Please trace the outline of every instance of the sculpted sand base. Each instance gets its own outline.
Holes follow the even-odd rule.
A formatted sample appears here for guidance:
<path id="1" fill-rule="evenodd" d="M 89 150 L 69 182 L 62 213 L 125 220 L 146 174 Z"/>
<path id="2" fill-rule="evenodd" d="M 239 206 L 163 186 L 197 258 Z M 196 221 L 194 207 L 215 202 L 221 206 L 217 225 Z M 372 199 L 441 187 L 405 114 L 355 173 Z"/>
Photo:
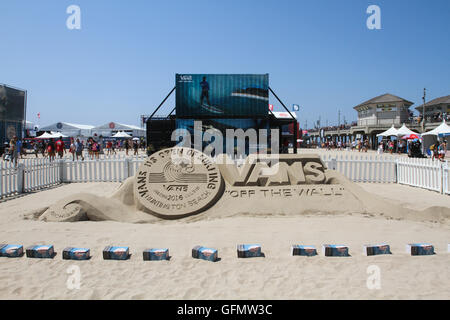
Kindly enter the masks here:
<path id="1" fill-rule="evenodd" d="M 108 220 L 133 223 L 153 223 L 177 219 L 192 221 L 204 219 L 214 219 L 233 216 L 255 216 L 341 214 L 381 215 L 387 218 L 420 220 L 445 222 L 450 216 L 450 208 L 432 208 L 422 211 L 408 210 L 369 193 L 334 170 L 327 170 L 318 155 L 279 155 L 278 161 L 273 165 L 274 156 L 266 155 L 250 156 L 240 168 L 219 158 L 216 164 L 197 150 L 185 148 L 171 148 L 152 154 L 140 168 L 135 177 L 131 177 L 124 181 L 117 191 L 109 197 L 100 197 L 83 193 L 71 195 L 49 207 L 37 219 L 44 221 L 56 221 L 67 222 L 87 220 L 99 221 Z M 181 154 L 186 157 L 199 160 L 190 164 L 182 161 L 176 161 L 171 157 L 174 153 Z"/>

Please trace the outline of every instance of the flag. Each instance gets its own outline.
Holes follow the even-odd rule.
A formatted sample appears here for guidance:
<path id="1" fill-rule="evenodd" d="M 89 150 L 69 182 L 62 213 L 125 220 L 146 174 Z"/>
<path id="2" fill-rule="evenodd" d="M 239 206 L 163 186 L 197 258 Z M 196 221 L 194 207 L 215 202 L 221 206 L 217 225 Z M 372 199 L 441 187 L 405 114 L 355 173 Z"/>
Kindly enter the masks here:
<path id="1" fill-rule="evenodd" d="M 299 107 L 300 109 L 299 105 L 295 104 L 293 104 L 293 111 L 299 111 Z"/>
<path id="2" fill-rule="evenodd" d="M 37 116 L 39 120 L 40 118 L 40 113 L 37 113 Z"/>
<path id="3" fill-rule="evenodd" d="M 269 104 L 269 110 L 272 111 L 273 111 L 274 107 L 272 104 Z"/>

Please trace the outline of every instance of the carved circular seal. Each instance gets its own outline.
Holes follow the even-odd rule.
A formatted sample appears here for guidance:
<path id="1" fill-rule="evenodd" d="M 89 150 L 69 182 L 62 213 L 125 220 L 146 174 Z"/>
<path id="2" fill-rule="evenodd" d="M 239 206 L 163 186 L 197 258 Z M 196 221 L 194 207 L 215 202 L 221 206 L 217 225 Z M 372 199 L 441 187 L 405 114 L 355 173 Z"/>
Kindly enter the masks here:
<path id="1" fill-rule="evenodd" d="M 140 166 L 136 175 L 134 189 L 136 197 L 140 203 L 158 217 L 169 219 L 179 218 L 199 213 L 207 209 L 219 199 L 223 193 L 224 183 L 218 167 L 211 158 L 200 151 L 189 148 L 176 147 L 159 151 L 148 157 L 144 163 Z"/>

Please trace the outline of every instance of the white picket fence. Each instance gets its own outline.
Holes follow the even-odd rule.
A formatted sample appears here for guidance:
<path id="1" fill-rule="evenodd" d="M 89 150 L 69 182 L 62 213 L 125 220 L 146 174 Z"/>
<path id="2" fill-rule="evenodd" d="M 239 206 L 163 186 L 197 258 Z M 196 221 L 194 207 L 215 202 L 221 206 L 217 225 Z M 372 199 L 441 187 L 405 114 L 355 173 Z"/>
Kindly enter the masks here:
<path id="1" fill-rule="evenodd" d="M 391 156 L 379 155 L 344 154 L 332 155 L 326 154 L 322 154 L 321 158 L 328 168 L 338 171 L 349 179 L 355 182 L 389 183 L 393 183 L 396 182 L 396 162 L 395 158 Z"/>
<path id="2" fill-rule="evenodd" d="M 23 193 L 31 192 L 68 182 L 121 182 L 135 174 L 139 166 L 144 160 L 146 156 L 130 157 L 111 156 L 95 160 L 74 161 L 67 159 L 51 161 L 47 159 L 22 159 L 16 168 L 11 162 L 0 162 L 0 199 Z M 450 167 L 448 162 L 433 161 L 429 159 L 396 158 L 391 156 L 379 155 L 356 155 L 348 154 L 334 155 L 322 154 L 321 158 L 328 168 L 336 170 L 351 180 L 357 182 L 388 183 L 399 183 L 436 191 L 445 194 L 450 194 Z"/>
<path id="3" fill-rule="evenodd" d="M 436 191 L 446 194 L 450 194 L 449 167 L 448 161 L 443 162 L 438 160 L 407 158 L 397 160 L 397 182 L 399 183 Z"/>

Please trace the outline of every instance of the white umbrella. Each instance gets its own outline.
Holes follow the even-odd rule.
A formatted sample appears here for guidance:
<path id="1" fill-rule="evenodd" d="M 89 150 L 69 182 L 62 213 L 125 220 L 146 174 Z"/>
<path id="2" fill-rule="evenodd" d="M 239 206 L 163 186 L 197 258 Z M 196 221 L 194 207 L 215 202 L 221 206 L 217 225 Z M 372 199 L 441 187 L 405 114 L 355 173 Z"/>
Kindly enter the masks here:
<path id="1" fill-rule="evenodd" d="M 122 131 L 120 131 L 118 132 L 111 137 L 120 138 L 130 138 L 131 136 L 126 133 Z"/>
<path id="2" fill-rule="evenodd" d="M 401 128 L 397 130 L 397 136 L 401 137 L 402 136 L 414 134 L 418 135 L 417 134 L 417 132 L 415 132 L 406 127 L 406 126 L 404 123 Z"/>
<path id="3" fill-rule="evenodd" d="M 135 140 L 138 141 L 141 140 L 137 137 L 135 137 L 131 140 Z"/>
<path id="4" fill-rule="evenodd" d="M 392 125 L 391 128 L 379 134 L 377 134 L 377 137 L 382 136 L 382 137 L 397 136 L 398 131 L 399 130 L 395 129 L 394 125 Z"/>
<path id="5" fill-rule="evenodd" d="M 450 126 L 445 123 L 445 119 L 439 126 L 432 130 L 428 132 L 422 134 L 422 136 L 431 135 L 435 135 L 437 136 L 441 134 L 446 135 L 446 134 L 450 134 Z"/>

